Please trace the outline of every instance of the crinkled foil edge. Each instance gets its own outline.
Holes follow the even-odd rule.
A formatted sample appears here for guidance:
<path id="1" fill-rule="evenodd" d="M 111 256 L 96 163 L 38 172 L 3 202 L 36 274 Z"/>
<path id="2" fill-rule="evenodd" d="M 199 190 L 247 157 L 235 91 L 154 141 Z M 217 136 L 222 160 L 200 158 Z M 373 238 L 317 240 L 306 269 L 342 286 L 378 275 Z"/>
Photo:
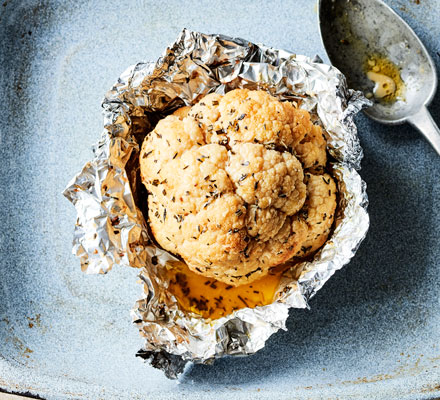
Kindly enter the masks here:
<path id="1" fill-rule="evenodd" d="M 78 217 L 74 232 L 73 251 L 80 259 L 83 272 L 91 274 L 108 272 L 114 264 L 142 268 L 140 274 L 144 287 L 143 295 L 132 311 L 133 318 L 145 340 L 144 347 L 138 354 L 171 378 L 176 378 L 188 361 L 208 363 L 221 356 L 252 354 L 262 348 L 269 337 L 280 329 L 284 329 L 289 307 L 304 308 L 309 300 L 337 270 L 350 261 L 367 232 L 369 224 L 366 187 L 356 170 L 360 168 L 362 153 L 353 116 L 369 103 L 360 92 L 349 90 L 342 74 L 335 68 L 292 53 L 220 35 L 207 35 L 185 29 L 156 63 L 139 63 L 127 69 L 103 100 L 104 128 L 100 140 L 94 148 L 95 157 L 70 181 L 63 194 L 75 205 Z M 174 257 L 151 243 L 139 200 L 142 196 L 138 173 L 137 158 L 141 141 L 157 120 L 179 106 L 193 104 L 201 96 L 214 91 L 222 93 L 236 87 L 266 90 L 283 100 L 301 99 L 301 106 L 319 117 L 320 122 L 330 134 L 328 149 L 334 160 L 332 167 L 340 192 L 339 209 L 333 234 L 311 262 L 305 262 L 284 273 L 273 304 L 252 309 L 244 308 L 213 322 L 198 315 L 180 310 L 174 297 L 168 291 L 161 274 L 161 266 Z"/>

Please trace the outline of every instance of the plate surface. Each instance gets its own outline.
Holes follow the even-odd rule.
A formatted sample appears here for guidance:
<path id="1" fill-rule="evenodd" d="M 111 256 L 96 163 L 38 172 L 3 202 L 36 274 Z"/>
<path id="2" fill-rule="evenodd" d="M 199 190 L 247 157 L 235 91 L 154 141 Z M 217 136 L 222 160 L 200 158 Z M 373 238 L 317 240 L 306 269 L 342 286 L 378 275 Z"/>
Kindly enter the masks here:
<path id="1" fill-rule="evenodd" d="M 333 277 L 310 302 L 311 310 L 292 310 L 287 324 L 289 331 L 274 334 L 263 350 L 250 357 L 221 359 L 212 366 L 197 365 L 188 369 L 179 382 L 167 380 L 162 374 L 133 356 L 142 343 L 128 313 L 140 293 L 135 270 L 116 268 L 105 276 L 88 276 L 81 273 L 78 260 L 70 254 L 75 210 L 60 193 L 70 179 L 91 157 L 91 146 L 98 138 L 102 128 L 100 100 L 124 69 L 135 62 L 156 59 L 183 27 L 209 33 L 223 33 L 312 56 L 325 54 L 320 42 L 315 3 L 310 0 L 255 2 L 222 1 L 217 3 L 170 1 L 165 4 L 147 1 L 29 1 L 5 1 L 0 8 L 0 94 L 2 101 L 0 132 L 0 157 L 2 169 L 0 199 L 2 226 L 0 237 L 0 388 L 9 391 L 28 392 L 50 399 L 165 399 L 333 398 L 420 399 L 440 396 L 440 260 L 440 159 L 418 133 L 408 125 L 393 127 L 380 125 L 361 115 L 356 119 L 365 153 L 361 174 L 369 186 L 371 229 L 353 261 Z M 439 0 L 404 1 L 390 0 L 390 4 L 419 34 L 440 71 L 440 42 Z M 440 93 L 429 108 L 440 124 Z"/>

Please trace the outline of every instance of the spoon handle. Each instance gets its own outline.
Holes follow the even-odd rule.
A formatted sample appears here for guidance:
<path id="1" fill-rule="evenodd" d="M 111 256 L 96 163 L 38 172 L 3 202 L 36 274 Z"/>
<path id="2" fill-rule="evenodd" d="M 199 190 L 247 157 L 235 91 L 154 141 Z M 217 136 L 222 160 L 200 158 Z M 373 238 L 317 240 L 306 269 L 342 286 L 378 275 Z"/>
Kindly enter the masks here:
<path id="1" fill-rule="evenodd" d="M 430 143 L 439 156 L 440 154 L 440 130 L 436 123 L 433 119 L 426 106 L 423 106 L 417 113 L 409 117 L 408 118 L 408 122 L 418 129 L 425 137 Z"/>

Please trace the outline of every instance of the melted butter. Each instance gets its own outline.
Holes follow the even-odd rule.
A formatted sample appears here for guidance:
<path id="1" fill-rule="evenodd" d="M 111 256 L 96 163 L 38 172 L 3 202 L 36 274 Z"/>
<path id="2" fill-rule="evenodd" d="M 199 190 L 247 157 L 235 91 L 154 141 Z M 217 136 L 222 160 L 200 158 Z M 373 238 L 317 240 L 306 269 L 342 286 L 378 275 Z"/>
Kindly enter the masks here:
<path id="1" fill-rule="evenodd" d="M 211 278 L 204 277 L 191 271 L 184 262 L 169 262 L 166 267 L 166 278 L 169 283 L 168 289 L 176 298 L 180 308 L 200 315 L 205 318 L 216 319 L 227 315 L 236 310 L 247 307 L 252 308 L 265 305 L 272 303 L 280 282 L 283 273 L 292 266 L 287 264 L 274 268 L 264 277 L 249 284 L 239 286 L 235 287 Z"/>
<path id="2" fill-rule="evenodd" d="M 404 100 L 405 85 L 401 78 L 399 70 L 395 64 L 385 57 L 378 55 L 372 55 L 367 60 L 365 64 L 365 68 L 368 79 L 372 80 L 375 84 L 373 92 L 376 98 L 386 102 L 391 102 L 399 99 Z"/>
<path id="3" fill-rule="evenodd" d="M 389 95 L 394 95 L 396 89 L 396 85 L 394 81 L 389 77 L 385 75 L 375 72 L 369 71 L 367 74 L 368 79 L 372 80 L 375 84 L 373 91 L 375 98 L 383 98 Z"/>

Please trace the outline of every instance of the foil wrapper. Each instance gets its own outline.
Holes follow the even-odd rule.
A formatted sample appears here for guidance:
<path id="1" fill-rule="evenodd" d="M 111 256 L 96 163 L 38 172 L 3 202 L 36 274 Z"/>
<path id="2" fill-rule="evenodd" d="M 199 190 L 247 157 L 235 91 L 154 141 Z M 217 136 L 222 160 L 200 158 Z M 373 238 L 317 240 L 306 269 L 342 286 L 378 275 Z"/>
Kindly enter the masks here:
<path id="1" fill-rule="evenodd" d="M 100 140 L 94 148 L 94 159 L 86 164 L 67 186 L 63 194 L 75 205 L 78 215 L 74 233 L 73 252 L 80 258 L 83 271 L 91 274 L 108 272 L 114 264 L 141 268 L 140 276 L 144 286 L 143 295 L 132 310 L 133 318 L 145 340 L 143 348 L 138 355 L 150 361 L 152 365 L 163 370 L 168 377 L 176 378 L 188 361 L 207 363 L 225 355 L 249 355 L 264 347 L 266 340 L 279 329 L 284 329 L 289 307 L 306 308 L 308 301 L 335 272 L 350 261 L 367 232 L 369 224 L 366 187 L 357 172 L 363 155 L 352 116 L 371 103 L 359 92 L 348 89 L 343 75 L 333 67 L 307 57 L 261 45 L 254 44 L 242 39 L 194 32 L 184 29 L 176 40 L 155 63 L 139 63 L 127 69 L 106 96 L 102 104 L 104 111 L 104 130 Z M 332 158 L 331 166 L 340 193 L 334 232 L 313 260 L 296 265 L 284 273 L 272 304 L 237 310 L 226 316 L 215 320 L 204 319 L 200 315 L 180 309 L 176 299 L 167 289 L 162 267 L 175 257 L 150 242 L 145 216 L 146 193 L 139 178 L 138 156 L 142 141 L 158 120 L 183 105 L 191 105 L 210 92 L 224 93 L 235 88 L 264 89 L 281 100 L 301 100 L 301 107 L 307 109 L 329 133 L 328 150 Z"/>

